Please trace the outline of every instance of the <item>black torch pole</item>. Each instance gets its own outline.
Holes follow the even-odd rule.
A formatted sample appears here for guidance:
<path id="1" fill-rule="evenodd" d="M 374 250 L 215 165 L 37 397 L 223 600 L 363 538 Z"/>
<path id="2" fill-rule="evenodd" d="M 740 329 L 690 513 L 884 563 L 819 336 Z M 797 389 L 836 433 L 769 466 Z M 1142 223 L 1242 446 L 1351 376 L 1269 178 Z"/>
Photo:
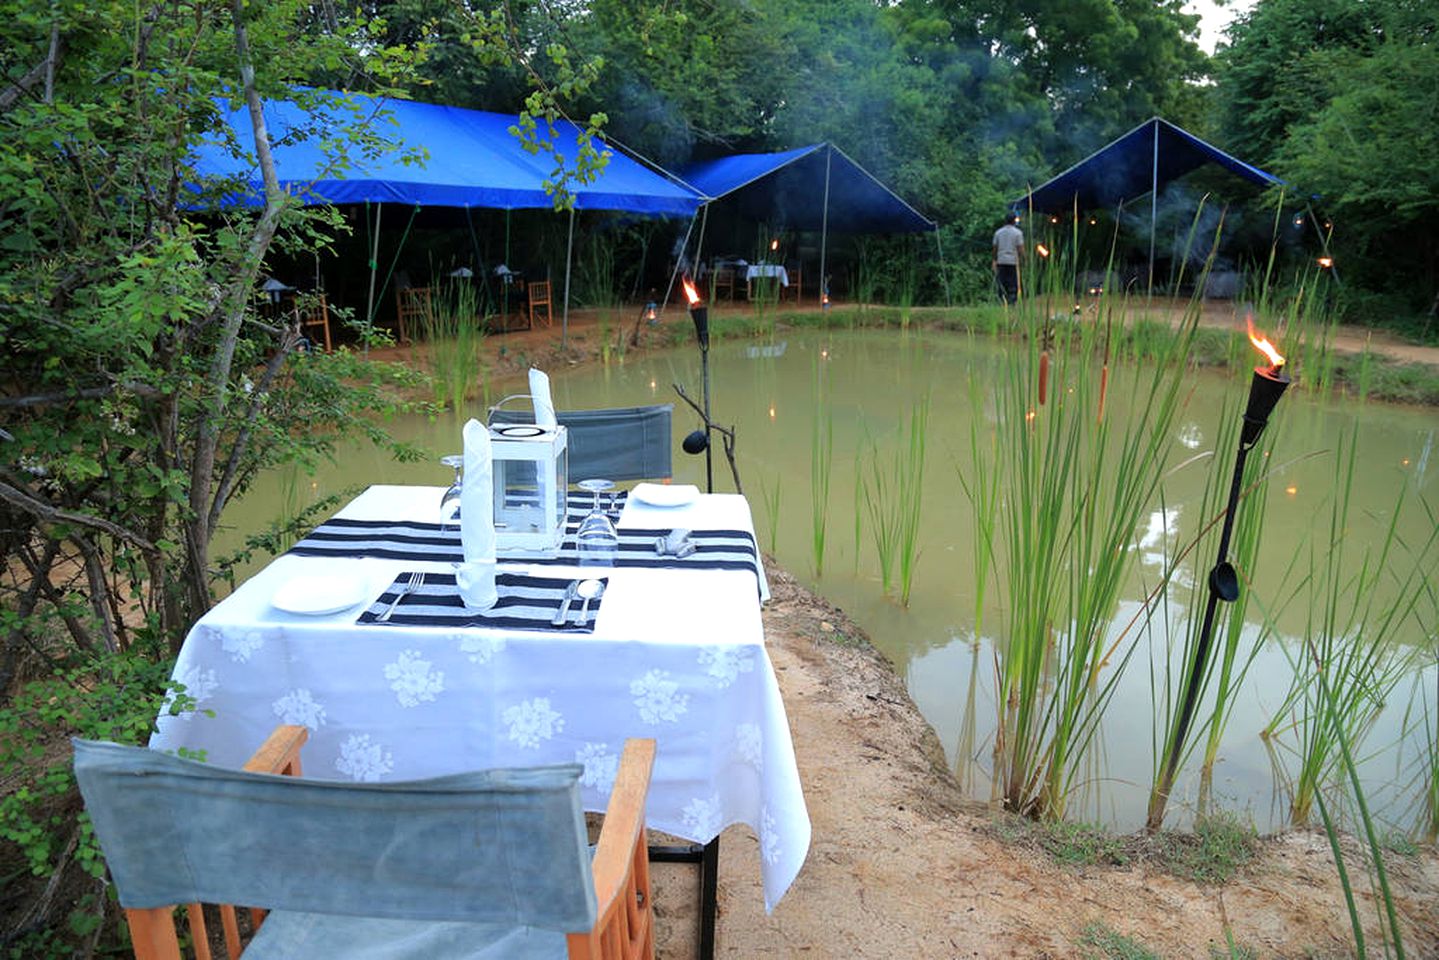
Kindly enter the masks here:
<path id="1" fill-rule="evenodd" d="M 710 378 L 708 365 L 709 335 L 707 306 L 700 302 L 691 306 L 690 311 L 701 353 L 705 447 L 707 492 L 713 494 L 713 484 L 710 407 Z"/>
<path id="2" fill-rule="evenodd" d="M 1282 371 L 1282 365 L 1256 367 L 1254 371 L 1222 527 L 1217 560 L 1208 577 L 1209 594 L 1194 656 L 1184 683 L 1182 704 L 1169 749 L 1166 765 L 1154 799 L 1166 797 L 1173 784 L 1183 746 L 1195 711 L 1200 683 L 1208 662 L 1218 602 L 1234 602 L 1240 593 L 1237 572 L 1228 559 L 1228 554 L 1247 456 L 1267 424 L 1270 414 L 1291 381 Z M 1157 829 L 1155 806 L 1151 803 L 1149 829 Z"/>

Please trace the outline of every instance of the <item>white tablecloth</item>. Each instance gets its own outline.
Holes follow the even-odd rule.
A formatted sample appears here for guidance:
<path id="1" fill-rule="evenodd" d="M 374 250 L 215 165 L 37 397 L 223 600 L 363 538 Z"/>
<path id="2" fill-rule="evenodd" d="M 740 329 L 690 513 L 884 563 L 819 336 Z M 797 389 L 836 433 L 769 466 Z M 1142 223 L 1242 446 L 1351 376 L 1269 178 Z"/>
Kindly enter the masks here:
<path id="1" fill-rule="evenodd" d="M 305 776 L 362 781 L 404 780 L 488 767 L 583 762 L 583 795 L 587 809 L 604 809 L 625 737 L 655 737 L 659 744 L 646 815 L 650 827 L 705 843 L 731 823 L 748 823 L 759 839 L 766 906 L 771 910 L 798 874 L 811 835 L 785 712 L 764 642 L 755 574 L 744 570 L 613 569 L 591 634 L 355 624 L 365 604 L 325 616 L 288 615 L 269 603 L 276 590 L 291 578 L 313 574 L 340 575 L 367 583 L 366 604 L 406 570 L 449 566 L 380 559 L 336 559 L 283 555 L 249 580 L 198 622 L 185 641 L 173 676 L 198 703 L 198 712 L 162 718 L 152 748 L 202 750 L 208 762 L 239 767 L 277 723 L 303 723 L 312 733 L 303 755 Z M 711 495 L 679 509 L 627 503 L 618 526 L 753 529 L 747 502 L 737 495 Z M 433 520 L 442 488 L 376 486 L 356 498 L 338 514 L 347 518 Z M 500 568 L 566 579 L 580 574 L 579 567 L 510 565 Z"/>
<path id="2" fill-rule="evenodd" d="M 778 278 L 780 285 L 785 287 L 789 285 L 787 270 L 783 265 L 773 264 L 751 264 L 745 270 L 745 280 L 749 282 L 761 277 L 765 278 L 774 277 Z"/>

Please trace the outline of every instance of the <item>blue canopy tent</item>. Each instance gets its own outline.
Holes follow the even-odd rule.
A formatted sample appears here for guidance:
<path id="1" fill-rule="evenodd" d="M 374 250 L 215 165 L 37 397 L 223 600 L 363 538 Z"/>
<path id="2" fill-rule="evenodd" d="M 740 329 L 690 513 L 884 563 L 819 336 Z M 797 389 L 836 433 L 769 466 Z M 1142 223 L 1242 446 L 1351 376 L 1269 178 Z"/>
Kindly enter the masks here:
<path id="1" fill-rule="evenodd" d="M 1148 193 L 1151 198 L 1149 269 L 1152 288 L 1158 188 L 1207 164 L 1214 164 L 1251 183 L 1261 186 L 1283 184 L 1282 180 L 1227 153 L 1157 116 L 1139 125 L 1017 200 L 1015 204 L 1045 213 L 1061 213 L 1075 208 L 1087 210 L 1118 206 Z"/>
<path id="2" fill-rule="evenodd" d="M 733 204 L 742 217 L 772 221 L 794 229 L 821 233 L 820 276 L 823 285 L 828 231 L 863 233 L 933 232 L 939 244 L 937 224 L 924 216 L 836 146 L 826 142 L 775 153 L 739 154 L 691 164 L 680 169 L 679 177 L 709 199 L 704 206 L 707 216 L 709 203 L 722 198 Z M 703 241 L 703 224 L 695 258 Z"/>
<path id="3" fill-rule="evenodd" d="M 265 103 L 265 116 L 281 186 L 308 204 L 388 203 L 466 208 L 541 209 L 554 205 L 544 185 L 555 176 L 554 159 L 548 152 L 529 153 L 509 130 L 519 121 L 516 116 L 446 106 L 344 93 L 323 94 L 326 105 L 308 108 L 286 100 Z M 610 151 L 607 166 L 589 182 L 567 184 L 574 197 L 567 254 L 563 322 L 566 337 L 574 210 L 623 211 L 652 216 L 691 216 L 706 198 L 674 179 L 651 170 L 609 144 L 595 144 Z M 221 201 L 228 205 L 263 205 L 263 182 L 255 156 L 253 129 L 243 105 L 224 116 L 239 153 L 218 137 L 197 149 L 196 168 L 202 178 L 224 179 L 235 186 Z M 554 147 L 570 170 L 579 154 L 578 128 L 566 119 L 555 123 Z M 326 140 L 361 122 L 372 140 L 348 149 L 338 158 L 323 147 Z M 373 256 L 369 316 L 374 314 L 374 260 Z M 413 162 L 418 151 L 424 162 Z"/>

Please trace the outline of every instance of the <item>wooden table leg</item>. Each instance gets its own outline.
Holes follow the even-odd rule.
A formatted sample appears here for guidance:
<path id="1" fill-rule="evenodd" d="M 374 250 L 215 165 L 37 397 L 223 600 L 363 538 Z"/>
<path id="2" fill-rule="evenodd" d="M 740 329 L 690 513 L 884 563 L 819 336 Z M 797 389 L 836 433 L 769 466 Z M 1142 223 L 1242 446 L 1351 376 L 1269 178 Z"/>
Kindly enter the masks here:
<path id="1" fill-rule="evenodd" d="M 652 845 L 649 849 L 650 862 L 674 862 L 697 863 L 700 868 L 700 888 L 699 892 L 700 924 L 698 951 L 698 960 L 713 960 L 715 947 L 715 935 L 717 911 L 718 851 L 719 837 L 715 838 L 705 845 L 691 844 L 681 846 L 668 846 Z"/>

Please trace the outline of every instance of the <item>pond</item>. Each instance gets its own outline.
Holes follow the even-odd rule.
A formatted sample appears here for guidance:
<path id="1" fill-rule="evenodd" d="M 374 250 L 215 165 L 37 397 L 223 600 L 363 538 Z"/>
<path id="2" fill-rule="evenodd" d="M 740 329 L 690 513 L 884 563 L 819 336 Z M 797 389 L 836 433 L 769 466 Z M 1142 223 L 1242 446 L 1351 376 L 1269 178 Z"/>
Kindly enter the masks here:
<path id="1" fill-rule="evenodd" d="M 1003 620 L 997 607 L 983 618 L 985 636 L 974 637 L 973 512 L 958 478 L 969 457 L 970 385 L 990 394 L 1003 342 L 973 341 L 961 335 L 888 331 L 795 332 L 773 340 L 715 343 L 710 358 L 714 420 L 737 428 L 739 468 L 763 548 L 801 580 L 850 614 L 894 665 L 945 747 L 948 762 L 972 796 L 990 798 L 996 716 L 993 632 Z M 1284 398 L 1260 447 L 1274 452 L 1263 542 L 1253 575 L 1254 591 L 1281 637 L 1263 645 L 1235 702 L 1210 787 L 1214 804 L 1270 831 L 1287 825 L 1296 733 L 1281 727 L 1269 738 L 1260 736 L 1284 701 L 1312 603 L 1296 592 L 1291 560 L 1325 548 L 1341 440 L 1358 427 L 1358 468 L 1346 527 L 1355 564 L 1363 544 L 1381 541 L 1403 493 L 1406 522 L 1422 538 L 1439 506 L 1436 411 L 1319 398 L 1296 388 Z M 1362 741 L 1360 767 L 1370 808 L 1387 828 L 1410 834 L 1422 826 L 1422 794 L 1431 770 L 1436 685 L 1433 595 L 1404 626 L 1397 642 L 1417 654 Z M 1136 649 L 1105 712 L 1099 739 L 1066 815 L 1127 830 L 1143 824 L 1155 750 L 1153 682 L 1171 653 L 1163 629 L 1131 631 Z M 1231 468 L 1234 451 L 1213 451 L 1221 400 L 1242 401 L 1249 377 L 1200 371 L 1189 376 L 1188 401 L 1175 422 L 1171 463 L 1214 452 L 1169 476 L 1132 540 L 1138 559 L 1114 622 L 1127 624 L 1175 551 L 1196 535 L 1206 470 Z M 883 592 L 876 553 L 856 480 L 874 449 L 894 449 L 916 403 L 929 398 L 920 548 L 908 607 Z M 678 441 L 699 422 L 671 387 L 678 382 L 696 399 L 701 393 L 698 351 L 680 348 L 552 373 L 556 403 L 561 409 L 675 402 L 675 480 L 704 484 L 704 458 L 681 453 Z M 355 448 L 317 476 L 269 476 L 225 517 L 236 530 L 256 529 L 272 520 L 278 505 L 288 510 L 359 482 L 444 484 L 450 473 L 436 462 L 395 465 L 373 450 Z M 811 477 L 816 377 L 821 369 L 828 384 L 834 434 L 824 569 L 815 574 Z M 392 430 L 441 456 L 458 448 L 459 420 L 397 419 Z M 1199 793 L 1196 758 L 1189 761 L 1177 784 L 1166 823 L 1182 826 L 1194 813 Z M 1195 553 L 1179 567 L 1180 581 L 1204 577 L 1216 558 Z M 732 490 L 728 466 L 715 450 L 715 490 Z M 518 381 L 491 387 L 494 396 L 524 389 Z M 1246 632 L 1260 633 L 1259 613 L 1251 606 Z M 1185 615 L 1171 600 L 1168 623 Z"/>

